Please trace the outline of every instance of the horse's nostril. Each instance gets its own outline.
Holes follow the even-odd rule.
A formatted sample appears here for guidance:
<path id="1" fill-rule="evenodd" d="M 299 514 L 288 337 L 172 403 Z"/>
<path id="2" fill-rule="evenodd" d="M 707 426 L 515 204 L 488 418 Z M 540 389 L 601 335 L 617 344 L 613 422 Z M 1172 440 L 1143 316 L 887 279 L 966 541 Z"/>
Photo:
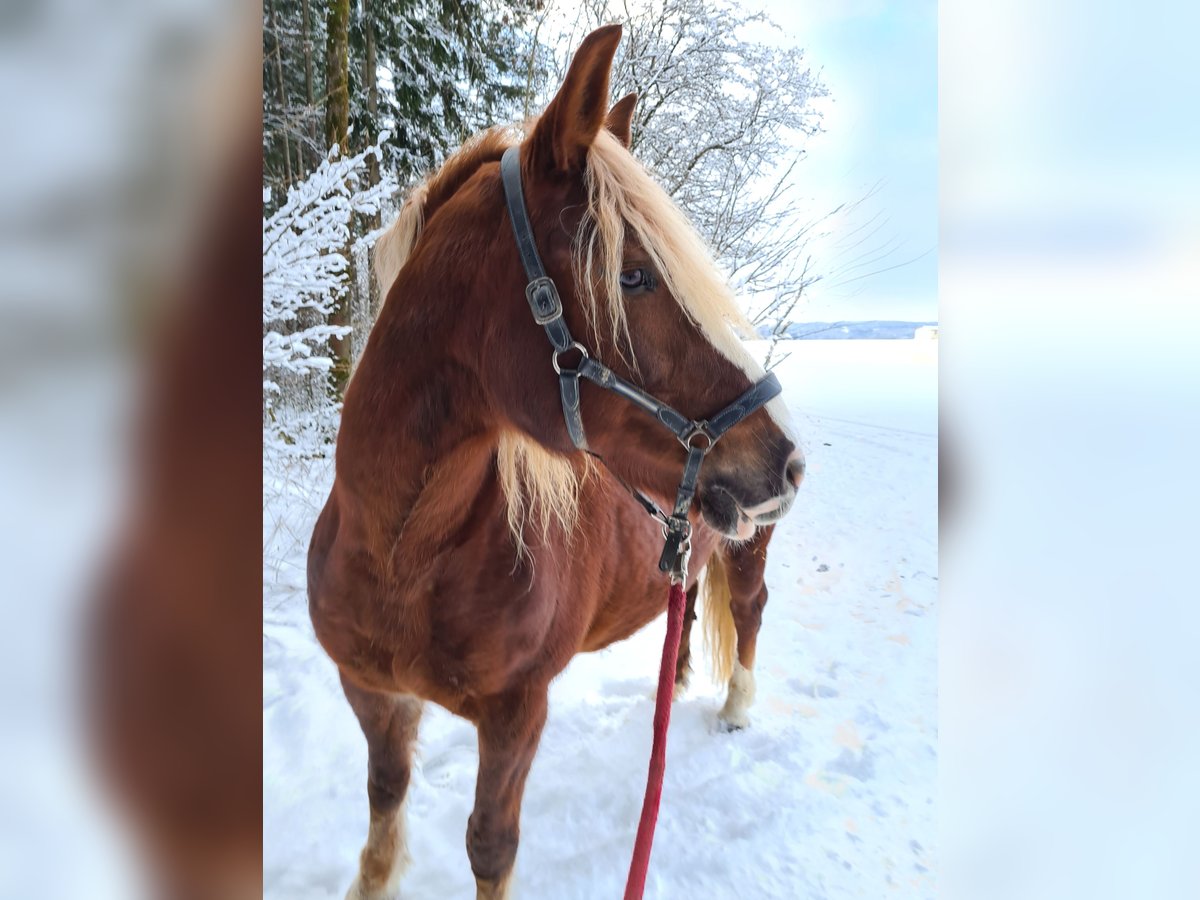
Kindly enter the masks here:
<path id="1" fill-rule="evenodd" d="M 803 480 L 805 469 L 805 461 L 801 452 L 797 449 L 788 460 L 786 467 L 786 477 L 788 481 L 794 488 L 798 488 Z"/>

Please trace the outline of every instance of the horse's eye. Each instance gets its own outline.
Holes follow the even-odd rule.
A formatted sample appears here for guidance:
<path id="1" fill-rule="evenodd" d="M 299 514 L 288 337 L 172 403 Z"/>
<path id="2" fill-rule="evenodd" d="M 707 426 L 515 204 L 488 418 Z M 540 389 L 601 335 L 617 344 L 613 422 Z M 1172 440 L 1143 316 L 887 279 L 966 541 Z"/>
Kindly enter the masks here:
<path id="1" fill-rule="evenodd" d="M 643 267 L 622 272 L 619 278 L 620 284 L 623 290 L 628 291 L 632 291 L 644 288 L 648 289 L 652 286 L 652 281 L 647 272 Z"/>

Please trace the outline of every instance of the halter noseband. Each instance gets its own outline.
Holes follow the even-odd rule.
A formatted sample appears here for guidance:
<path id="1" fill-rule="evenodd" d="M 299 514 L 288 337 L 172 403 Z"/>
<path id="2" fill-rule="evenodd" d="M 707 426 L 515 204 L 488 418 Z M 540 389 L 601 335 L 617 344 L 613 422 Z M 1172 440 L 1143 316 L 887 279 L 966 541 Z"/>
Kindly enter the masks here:
<path id="1" fill-rule="evenodd" d="M 580 378 L 584 378 L 622 397 L 641 408 L 670 430 L 689 452 L 673 509 L 669 517 L 639 491 L 629 488 L 641 505 L 663 523 L 666 542 L 658 568 L 680 582 L 686 581 L 691 529 L 687 514 L 693 500 L 702 461 L 720 437 L 783 390 L 775 374 L 768 373 L 735 401 L 706 420 L 692 420 L 623 378 L 590 356 L 585 346 L 573 339 L 563 316 L 562 302 L 556 287 L 542 265 L 525 204 L 521 180 L 519 147 L 509 147 L 501 158 L 501 173 L 511 225 L 528 281 L 525 293 L 536 322 L 543 327 L 553 348 L 551 362 L 558 376 L 565 424 L 574 446 L 589 453 L 580 408 Z M 574 349 L 582 357 L 573 369 L 564 366 L 560 357 Z"/>

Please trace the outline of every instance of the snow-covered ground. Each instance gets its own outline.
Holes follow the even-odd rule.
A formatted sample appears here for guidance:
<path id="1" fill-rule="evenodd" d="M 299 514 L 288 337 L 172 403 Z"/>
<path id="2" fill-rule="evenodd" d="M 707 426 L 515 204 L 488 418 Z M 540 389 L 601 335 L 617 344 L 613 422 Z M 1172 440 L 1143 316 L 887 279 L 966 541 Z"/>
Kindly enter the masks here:
<path id="1" fill-rule="evenodd" d="M 691 689 L 673 710 L 664 795 L 646 895 L 653 898 L 833 898 L 932 897 L 936 889 L 937 384 L 936 341 L 798 341 L 778 369 L 810 463 L 799 501 L 770 544 L 767 580 L 770 594 L 758 647 L 758 691 L 750 729 L 727 735 L 714 727 L 723 690 L 709 681 L 699 658 Z M 328 484 L 327 470 L 286 478 L 289 500 L 266 510 L 264 610 L 264 894 L 275 900 L 340 898 L 353 877 L 367 824 L 366 744 L 307 620 L 303 578 L 305 541 Z M 550 714 L 526 790 L 516 871 L 517 894 L 527 900 L 620 897 L 647 773 L 655 676 L 665 626 L 662 618 L 628 641 L 576 659 L 552 687 Z M 409 796 L 409 845 L 413 860 L 402 895 L 421 899 L 471 897 L 475 888 L 463 842 L 474 789 L 477 756 L 474 727 L 429 704 L 424 718 Z"/>

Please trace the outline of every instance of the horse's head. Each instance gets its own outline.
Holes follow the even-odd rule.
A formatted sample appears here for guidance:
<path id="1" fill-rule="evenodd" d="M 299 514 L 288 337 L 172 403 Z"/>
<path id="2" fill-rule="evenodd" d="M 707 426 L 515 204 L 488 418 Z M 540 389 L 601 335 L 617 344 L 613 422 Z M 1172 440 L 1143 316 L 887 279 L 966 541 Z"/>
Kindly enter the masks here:
<path id="1" fill-rule="evenodd" d="M 591 33 L 580 46 L 559 91 L 521 145 L 522 181 L 535 239 L 545 267 L 558 286 L 570 331 L 613 371 L 693 419 L 704 419 L 731 403 L 764 374 L 738 339 L 735 328 L 749 329 L 707 248 L 676 205 L 627 150 L 635 99 L 628 96 L 608 111 L 609 72 L 622 29 L 614 24 Z M 707 522 L 725 535 L 748 538 L 756 525 L 776 521 L 790 506 L 803 473 L 803 459 L 781 422 L 787 417 L 777 398 L 732 428 L 712 449 L 702 469 L 696 498 Z M 573 451 L 559 408 L 556 380 L 550 373 L 550 348 L 523 300 L 524 276 L 512 263 L 518 251 L 507 224 L 497 236 L 514 283 L 494 286 L 512 300 L 495 320 L 490 356 L 504 355 L 506 374 L 490 386 L 508 419 L 542 445 L 560 452 Z M 676 438 L 645 412 L 616 396 L 584 381 L 581 408 L 590 449 L 600 454 L 611 468 L 634 485 L 664 497 L 674 497 L 685 454 Z"/>

